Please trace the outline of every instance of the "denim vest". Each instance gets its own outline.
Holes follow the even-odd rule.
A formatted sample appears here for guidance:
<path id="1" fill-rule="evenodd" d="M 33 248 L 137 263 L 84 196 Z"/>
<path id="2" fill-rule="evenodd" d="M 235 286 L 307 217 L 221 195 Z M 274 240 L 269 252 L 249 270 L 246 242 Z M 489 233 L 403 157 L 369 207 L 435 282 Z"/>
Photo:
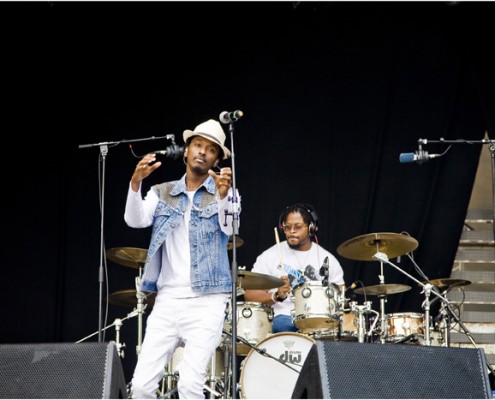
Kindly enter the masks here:
<path id="1" fill-rule="evenodd" d="M 227 249 L 228 236 L 221 230 L 218 213 L 218 206 L 215 196 L 216 187 L 213 178 L 209 176 L 207 178 L 194 194 L 189 227 L 189 249 L 184 249 L 190 251 L 191 267 L 190 273 L 192 291 L 200 293 L 212 293 L 229 292 L 233 289 Z M 181 180 L 159 184 L 152 187 L 159 197 L 159 202 L 154 213 L 151 238 L 141 283 L 141 290 L 151 292 L 157 292 L 157 282 L 161 267 L 161 251 L 158 251 L 164 242 L 166 237 L 170 234 L 183 218 L 189 200 L 184 175 Z"/>

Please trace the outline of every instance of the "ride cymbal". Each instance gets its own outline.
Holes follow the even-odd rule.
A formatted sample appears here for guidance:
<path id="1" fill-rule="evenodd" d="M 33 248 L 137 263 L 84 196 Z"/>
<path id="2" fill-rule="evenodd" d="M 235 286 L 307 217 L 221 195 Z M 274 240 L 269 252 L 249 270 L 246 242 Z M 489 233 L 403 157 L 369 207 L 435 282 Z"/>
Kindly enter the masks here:
<path id="1" fill-rule="evenodd" d="M 354 293 L 362 295 L 366 294 L 367 295 L 383 295 L 394 294 L 404 292 L 410 290 L 411 286 L 400 284 L 381 284 L 377 285 L 371 286 L 355 289 L 353 291 Z"/>
<path id="2" fill-rule="evenodd" d="M 237 248 L 241 247 L 244 243 L 244 240 L 238 236 L 236 238 L 236 248 Z M 228 251 L 233 249 L 233 236 L 230 236 L 229 239 L 227 246 Z"/>
<path id="3" fill-rule="evenodd" d="M 404 234 L 392 233 L 373 233 L 355 237 L 341 244 L 337 249 L 338 254 L 349 259 L 363 261 L 375 261 L 374 255 L 378 252 L 386 254 L 389 259 L 397 257 L 408 253 L 414 250 L 418 247 L 418 242 L 413 238 Z"/>
<path id="4" fill-rule="evenodd" d="M 133 308 L 137 307 L 137 302 L 138 300 L 136 296 L 136 290 L 132 289 L 122 290 L 111 293 L 108 298 L 108 303 L 124 307 Z M 153 307 L 156 295 L 156 293 L 144 294 L 147 296 L 143 299 L 143 303 L 148 305 L 150 308 Z"/>
<path id="5" fill-rule="evenodd" d="M 284 285 L 284 281 L 282 279 L 269 275 L 258 273 L 242 270 L 238 270 L 237 287 L 245 289 L 266 289 L 277 288 Z"/>
<path id="6" fill-rule="evenodd" d="M 437 287 L 441 291 L 455 287 L 465 286 L 471 284 L 471 281 L 461 279 L 443 278 L 438 278 L 440 279 L 435 279 L 427 281 L 423 281 L 424 285 L 425 284 L 429 283 Z"/>
<path id="7" fill-rule="evenodd" d="M 110 249 L 106 252 L 108 259 L 118 264 L 129 267 L 134 268 L 139 268 L 144 266 L 146 260 L 147 254 L 147 250 L 145 249 L 129 247 L 119 247 Z"/>

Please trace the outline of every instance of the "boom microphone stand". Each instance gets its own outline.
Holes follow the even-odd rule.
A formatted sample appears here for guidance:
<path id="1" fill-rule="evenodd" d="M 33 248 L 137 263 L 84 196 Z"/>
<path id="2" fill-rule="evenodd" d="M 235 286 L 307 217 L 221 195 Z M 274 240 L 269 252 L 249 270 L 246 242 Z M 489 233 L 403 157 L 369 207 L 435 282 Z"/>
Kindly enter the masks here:
<path id="1" fill-rule="evenodd" d="M 105 269 L 104 266 L 105 254 L 104 231 L 105 192 L 106 160 L 109 146 L 115 146 L 122 143 L 127 143 L 160 139 L 171 139 L 172 145 L 167 147 L 166 151 L 158 151 L 155 153 L 159 153 L 175 159 L 181 155 L 181 148 L 175 144 L 175 136 L 172 134 L 161 137 L 152 137 L 140 139 L 114 141 L 112 142 L 104 142 L 89 144 L 85 144 L 79 145 L 79 149 L 88 148 L 99 147 L 100 151 L 100 156 L 99 161 L 101 165 L 100 188 L 99 187 L 100 199 L 99 198 L 100 205 L 100 262 L 98 275 L 99 291 L 98 314 L 98 343 L 103 341 L 102 332 L 103 334 L 103 293 L 104 273 Z"/>
<path id="2" fill-rule="evenodd" d="M 237 291 L 238 269 L 236 249 L 237 249 L 237 237 L 239 233 L 239 202 L 237 196 L 237 191 L 235 167 L 234 136 L 234 123 L 243 116 L 243 111 L 238 111 L 230 112 L 225 111 L 221 113 L 219 118 L 222 123 L 229 125 L 229 130 L 231 142 L 232 195 L 231 201 L 232 203 L 232 222 L 233 226 L 232 249 L 232 264 L 231 268 L 232 280 L 232 292 L 231 296 L 232 314 L 232 339 L 237 337 Z M 232 342 L 232 352 L 231 356 L 232 364 L 232 399 L 236 399 L 237 379 L 237 373 L 236 360 L 237 356 L 236 343 L 235 339 Z"/>

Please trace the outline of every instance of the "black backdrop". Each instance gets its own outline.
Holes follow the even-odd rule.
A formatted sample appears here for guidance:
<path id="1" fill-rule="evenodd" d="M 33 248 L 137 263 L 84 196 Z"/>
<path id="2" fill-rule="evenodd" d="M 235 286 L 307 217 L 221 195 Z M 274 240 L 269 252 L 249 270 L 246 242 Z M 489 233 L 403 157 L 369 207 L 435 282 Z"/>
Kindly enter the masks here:
<path id="1" fill-rule="evenodd" d="M 354 261 L 338 256 L 335 248 L 355 236 L 378 232 L 407 232 L 420 243 L 413 257 L 430 279 L 449 277 L 460 237 L 482 145 L 455 144 L 446 155 L 423 164 L 399 164 L 399 153 L 416 151 L 419 138 L 481 140 L 486 131 L 493 137 L 494 81 L 491 68 L 493 4 L 469 2 L 419 3 L 258 2 L 178 3 L 21 2 L 0 4 L 2 62 L 2 129 L 4 140 L 3 204 L 2 213 L 4 313 L 0 339 L 1 343 L 74 342 L 98 330 L 98 316 L 101 219 L 100 188 L 104 187 L 104 247 L 147 247 L 150 231 L 127 228 L 123 218 L 128 182 L 137 161 L 126 144 L 110 146 L 103 165 L 100 161 L 100 146 L 80 150 L 79 145 L 172 135 L 182 144 L 182 132 L 226 110 L 241 109 L 246 115 L 235 124 L 234 143 L 237 185 L 242 197 L 240 236 L 245 242 L 237 251 L 237 263 L 250 269 L 257 255 L 275 242 L 273 229 L 284 206 L 301 200 L 315 205 L 319 218 L 318 242 L 337 255 L 343 266 L 347 285 L 358 279 L 366 285 L 379 284 L 380 263 L 371 261 Z M 417 285 L 398 271 L 385 264 L 385 282 L 409 284 L 412 290 L 388 297 L 387 312 L 420 312 L 423 298 Z M 133 288 L 137 270 L 108 262 L 108 293 Z M 131 317 L 122 327 L 122 340 L 127 346 L 124 368 L 128 380 L 135 362 L 137 320 Z M 182 162 L 163 158 L 164 165 L 146 181 L 144 186 L 178 177 L 185 171 Z M 134 143 L 136 154 L 165 148 L 171 142 L 161 140 Z M 110 304 L 105 325 L 125 316 L 133 310 Z M 410 261 L 403 256 L 399 266 L 420 280 Z M 431 153 L 442 153 L 447 147 L 431 143 L 424 148 Z M 111 328 L 104 339 L 115 338 Z"/>

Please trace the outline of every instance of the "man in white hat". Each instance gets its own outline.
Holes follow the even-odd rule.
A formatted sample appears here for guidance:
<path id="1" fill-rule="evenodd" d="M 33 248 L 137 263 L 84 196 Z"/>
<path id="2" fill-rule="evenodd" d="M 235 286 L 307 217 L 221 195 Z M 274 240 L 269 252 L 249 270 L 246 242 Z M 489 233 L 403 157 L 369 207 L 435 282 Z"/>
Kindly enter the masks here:
<path id="1" fill-rule="evenodd" d="M 182 136 L 186 145 L 184 153 L 186 172 L 179 180 L 153 185 L 143 200 L 141 192 L 142 181 L 161 165 L 154 154 L 148 154 L 138 163 L 130 181 L 124 217 L 127 224 L 135 228 L 153 227 L 140 287 L 140 291 L 157 293 L 153 308 L 148 318 L 145 334 L 131 384 L 131 394 L 133 398 L 157 398 L 157 391 L 166 367 L 177 347 L 183 347 L 181 361 L 178 366 L 179 379 L 176 385 L 180 399 L 204 398 L 205 379 L 210 361 L 221 341 L 226 308 L 232 289 L 232 282 L 227 249 L 229 236 L 233 234 L 232 220 L 233 204 L 230 199 L 236 199 L 240 211 L 240 196 L 232 197 L 231 178 L 232 172 L 230 167 L 221 167 L 219 175 L 213 171 L 221 161 L 230 157 L 230 151 L 225 145 L 225 134 L 219 122 L 210 120 L 198 125 L 193 131 L 185 130 Z"/>

